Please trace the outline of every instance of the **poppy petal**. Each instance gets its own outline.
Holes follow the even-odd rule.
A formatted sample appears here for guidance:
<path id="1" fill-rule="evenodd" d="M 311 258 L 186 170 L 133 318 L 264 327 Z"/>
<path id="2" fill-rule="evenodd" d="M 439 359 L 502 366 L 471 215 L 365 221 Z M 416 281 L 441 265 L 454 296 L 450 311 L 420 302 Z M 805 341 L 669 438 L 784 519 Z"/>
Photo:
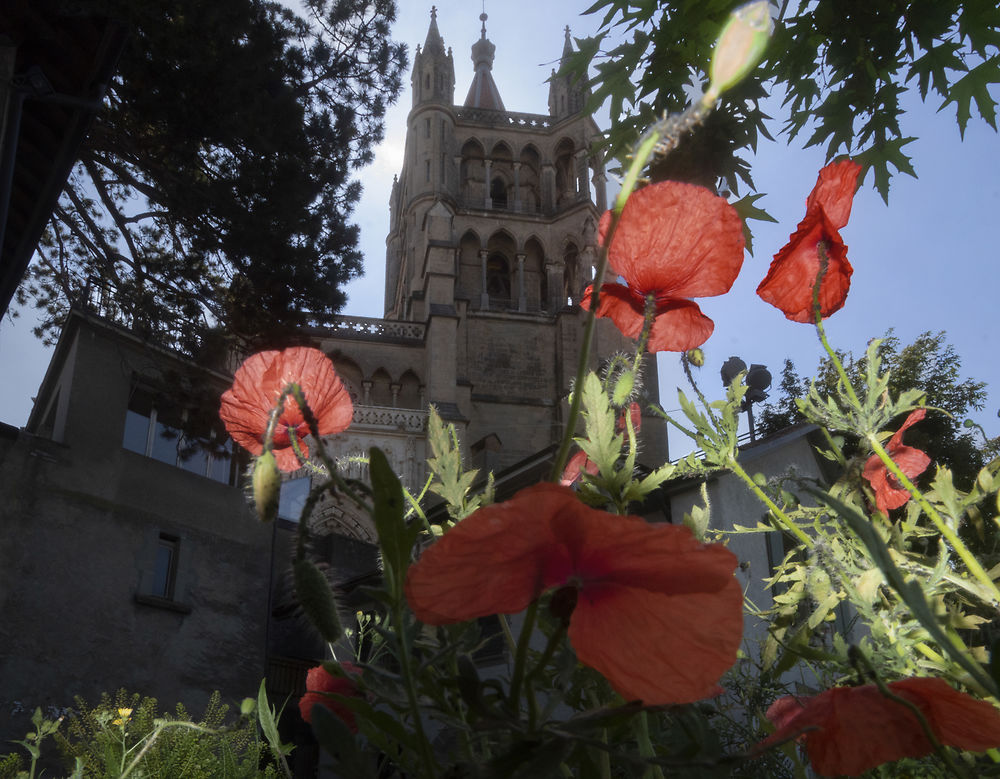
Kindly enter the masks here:
<path id="1" fill-rule="evenodd" d="M 807 323 L 813 322 L 813 289 L 820 267 L 818 244 L 823 241 L 828 261 L 827 269 L 820 284 L 819 299 L 821 316 L 825 318 L 843 307 L 848 293 L 853 269 L 847 258 L 847 248 L 836 229 L 825 217 L 821 210 L 809 212 L 789 241 L 774 257 L 767 275 L 757 288 L 757 293 L 762 299 L 780 309 L 792 321 Z"/>
<path id="2" fill-rule="evenodd" d="M 892 692 L 918 705 L 935 734 L 943 744 L 975 752 L 981 752 L 1000 745 L 1000 712 L 992 705 L 985 701 L 978 700 L 956 690 L 940 678 L 910 678 L 888 684 Z"/>
<path id="3" fill-rule="evenodd" d="M 545 563 L 556 545 L 547 518 L 566 506 L 566 496 L 578 503 L 570 490 L 550 483 L 522 490 L 510 500 L 483 508 L 458 523 L 427 549 L 409 569 L 406 584 L 406 596 L 412 610 L 419 620 L 428 624 L 447 624 L 499 613 L 518 613 L 542 592 Z"/>
<path id="4" fill-rule="evenodd" d="M 896 482 L 891 473 L 878 455 L 872 455 L 865 463 L 862 475 L 870 483 L 875 494 L 877 509 L 883 513 L 900 507 L 909 501 L 911 496 L 908 490 Z M 902 444 L 903 433 L 910 427 L 925 418 L 927 410 L 920 408 L 910 413 L 900 428 L 894 433 L 886 447 L 887 453 L 905 475 L 911 480 L 920 475 L 930 464 L 931 458 L 922 450 Z"/>
<path id="5" fill-rule="evenodd" d="M 852 160 L 846 159 L 825 166 L 820 172 L 816 183 L 806 202 L 808 213 L 818 208 L 822 209 L 833 226 L 838 230 L 844 227 L 848 222 L 857 185 L 857 179 L 862 167 Z"/>
<path id="6" fill-rule="evenodd" d="M 637 298 L 628 287 L 615 283 L 606 283 L 601 286 L 600 297 L 595 315 L 599 317 L 606 317 L 611 318 L 618 330 L 628 338 L 638 338 L 642 330 L 644 319 L 644 304 L 642 300 Z M 590 310 L 591 298 L 593 288 L 591 284 L 584 292 L 580 305 L 583 310 Z"/>
<path id="7" fill-rule="evenodd" d="M 704 187 L 673 181 L 650 184 L 633 193 L 627 201 L 608 253 L 609 263 L 640 296 L 649 293 L 677 298 L 721 295 L 729 291 L 740 271 L 744 256 L 744 240 L 741 218 L 730 204 Z M 610 217 L 601 219 L 600 237 L 603 244 Z"/>
<path id="8" fill-rule="evenodd" d="M 618 693 L 628 700 L 641 700 L 648 705 L 680 704 L 697 701 L 714 693 L 720 676 L 734 664 L 742 633 L 742 590 L 730 571 L 729 582 L 719 591 L 708 593 L 690 592 L 680 595 L 671 595 L 612 583 L 585 587 L 579 593 L 576 607 L 570 619 L 569 638 L 580 662 L 600 672 Z"/>
<path id="9" fill-rule="evenodd" d="M 596 475 L 599 470 L 598 465 L 589 459 L 585 451 L 581 450 L 573 455 L 568 461 L 560 480 L 560 484 L 567 487 L 576 482 L 584 471 L 589 474 Z"/>
<path id="10" fill-rule="evenodd" d="M 890 452 L 902 444 L 902 437 L 906 430 L 926 417 L 926 409 L 919 408 L 912 411 L 900 427 L 891 438 L 887 447 Z"/>
<path id="11" fill-rule="evenodd" d="M 714 322 L 702 313 L 698 304 L 691 300 L 673 299 L 662 310 L 658 307 L 647 346 L 648 352 L 669 351 L 686 351 L 701 345 L 709 338 L 714 330 Z"/>
<path id="12" fill-rule="evenodd" d="M 683 525 L 653 524 L 635 516 L 616 516 L 609 519 L 608 513 L 587 507 L 578 501 L 574 511 L 564 511 L 552 517 L 552 533 L 567 548 L 574 574 L 586 589 L 590 582 L 613 583 L 633 588 L 676 595 L 687 593 L 718 592 L 732 581 L 738 558 L 721 544 L 704 544 L 698 541 L 689 528 Z M 546 581 L 549 587 L 562 581 Z"/>

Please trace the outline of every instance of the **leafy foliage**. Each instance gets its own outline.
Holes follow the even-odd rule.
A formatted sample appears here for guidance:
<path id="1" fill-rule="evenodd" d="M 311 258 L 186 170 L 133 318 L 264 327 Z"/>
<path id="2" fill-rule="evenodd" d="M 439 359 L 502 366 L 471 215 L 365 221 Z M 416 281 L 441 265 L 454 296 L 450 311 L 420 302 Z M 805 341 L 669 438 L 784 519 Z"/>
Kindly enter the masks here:
<path id="1" fill-rule="evenodd" d="M 125 774 L 137 777 L 186 777 L 212 779 L 253 779 L 279 776 L 274 766 L 263 766 L 267 747 L 259 740 L 255 719 L 249 718 L 226 724 L 228 706 L 221 703 L 217 692 L 210 697 L 201 721 L 194 722 L 180 703 L 171 718 L 158 717 L 156 699 L 120 691 L 113 698 L 105 692 L 98 705 L 92 708 L 81 698 L 76 699 L 76 711 L 57 720 L 46 720 L 38 709 L 32 720 L 36 730 L 20 743 L 32 756 L 32 776 L 43 739 L 53 735 L 72 779 L 116 778 Z M 20 772 L 21 760 L 15 752 L 0 758 L 0 777 L 28 777 L 28 772 Z"/>
<path id="2" fill-rule="evenodd" d="M 165 0 L 137 3 L 126 0 L 86 0 L 83 10 L 121 18 L 133 29 L 105 106 L 96 118 L 17 299 L 32 302 L 46 314 L 37 334 L 53 340 L 69 307 L 90 302 L 146 337 L 194 354 L 216 329 L 259 347 L 286 342 L 297 327 L 328 322 L 344 302 L 342 284 L 359 273 L 358 228 L 348 220 L 361 189 L 352 172 L 372 159 L 372 147 L 381 139 L 384 110 L 399 93 L 406 49 L 388 38 L 396 7 L 392 0 L 371 3 L 306 0 L 304 19 L 278 3 L 261 0 Z"/>
<path id="3" fill-rule="evenodd" d="M 887 391 L 895 398 L 913 389 L 924 395 L 926 405 L 946 413 L 931 412 L 920 425 L 907 433 L 907 443 L 928 453 L 940 465 L 949 468 L 962 488 L 967 490 L 989 455 L 990 449 L 963 425 L 964 417 L 974 410 L 982 410 L 986 397 L 985 382 L 960 378 L 961 359 L 947 340 L 944 332 L 924 332 L 910 345 L 901 347 L 899 338 L 890 333 L 878 343 L 877 355 L 888 375 Z M 808 393 L 812 383 L 821 395 L 833 395 L 838 379 L 831 361 L 826 357 L 819 364 L 811 381 L 800 379 L 791 360 L 785 361 L 779 386 L 780 395 L 763 407 L 758 428 L 765 435 L 806 419 L 799 402 Z M 866 356 L 856 360 L 850 353 L 838 353 L 853 383 L 862 387 L 870 364 Z"/>
<path id="4" fill-rule="evenodd" d="M 903 4 L 888 0 L 783 0 L 777 13 L 773 38 L 760 68 L 722 101 L 716 114 L 679 145 L 677 153 L 650 172 L 654 179 L 675 178 L 713 186 L 720 178 L 736 191 L 738 179 L 753 187 L 747 162 L 739 154 L 742 149 L 755 149 L 759 135 L 770 139 L 760 101 L 769 94 L 782 97 L 781 134 L 790 140 L 806 131 L 805 146 L 825 145 L 827 160 L 844 153 L 853 155 L 873 170 L 874 184 L 886 201 L 893 171 L 916 175 L 903 147 L 914 138 L 904 133 L 901 122 L 903 96 L 914 89 L 924 101 L 935 95 L 942 100 L 941 108 L 953 106 L 960 131 L 963 135 L 974 110 L 996 130 L 996 103 L 990 91 L 1000 80 L 1000 9 L 990 0 L 956 1 L 918 0 Z M 610 136 L 612 153 L 619 156 L 631 146 L 643 128 L 663 112 L 678 113 L 688 101 L 691 89 L 706 85 L 711 47 L 729 12 L 743 0 L 663 0 L 638 4 L 620 0 L 597 0 L 585 13 L 604 13 L 597 38 L 581 42 L 579 55 L 566 66 L 580 73 L 592 62 L 597 74 L 592 81 L 594 105 L 610 100 L 612 121 Z M 603 57 L 602 43 L 617 42 Z"/>

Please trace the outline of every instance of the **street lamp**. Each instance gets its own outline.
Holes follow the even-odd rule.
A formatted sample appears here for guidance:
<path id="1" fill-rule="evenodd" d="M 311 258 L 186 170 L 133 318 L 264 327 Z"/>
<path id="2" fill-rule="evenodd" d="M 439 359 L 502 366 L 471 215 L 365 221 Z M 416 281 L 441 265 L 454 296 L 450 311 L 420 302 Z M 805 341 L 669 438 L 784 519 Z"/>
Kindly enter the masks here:
<path id="1" fill-rule="evenodd" d="M 746 371 L 745 380 L 747 389 L 741 404 L 741 410 L 747 411 L 751 443 L 756 440 L 752 407 L 753 402 L 763 402 L 767 397 L 767 389 L 771 386 L 772 378 L 770 373 L 763 364 L 752 364 L 748 370 L 744 361 L 736 356 L 731 356 L 723 365 L 721 369 L 721 377 L 724 386 L 728 388 L 740 373 Z"/>

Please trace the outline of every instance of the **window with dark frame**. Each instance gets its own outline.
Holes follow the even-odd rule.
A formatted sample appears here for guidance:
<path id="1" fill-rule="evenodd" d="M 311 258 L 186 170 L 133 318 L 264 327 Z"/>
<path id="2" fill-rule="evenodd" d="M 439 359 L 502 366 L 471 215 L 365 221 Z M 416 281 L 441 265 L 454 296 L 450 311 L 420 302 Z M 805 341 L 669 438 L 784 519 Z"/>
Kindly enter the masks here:
<path id="1" fill-rule="evenodd" d="M 122 446 L 126 449 L 225 484 L 238 485 L 246 458 L 236 448 L 220 423 L 217 427 L 200 431 L 187 429 L 187 412 L 162 402 L 153 391 L 137 387 L 133 391 L 127 408 Z"/>
<path id="2" fill-rule="evenodd" d="M 160 533 L 156 546 L 154 564 L 152 585 L 150 595 L 174 601 L 176 579 L 177 561 L 179 549 L 179 538 L 165 533 Z"/>

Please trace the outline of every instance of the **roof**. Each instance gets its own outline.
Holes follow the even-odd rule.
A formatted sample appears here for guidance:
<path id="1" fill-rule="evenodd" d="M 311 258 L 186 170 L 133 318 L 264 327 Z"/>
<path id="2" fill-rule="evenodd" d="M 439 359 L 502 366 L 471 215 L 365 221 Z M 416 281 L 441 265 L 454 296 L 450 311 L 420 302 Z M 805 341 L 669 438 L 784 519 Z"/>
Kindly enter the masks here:
<path id="1" fill-rule="evenodd" d="M 491 73 L 495 52 L 495 45 L 486 38 L 486 28 L 485 23 L 488 16 L 484 13 L 479 17 L 482 21 L 481 37 L 472 47 L 472 58 L 475 69 L 475 74 L 463 107 L 503 111 L 505 108 L 497 87 Z"/>
<path id="2" fill-rule="evenodd" d="M 7 309 L 72 168 L 89 124 L 100 106 L 127 36 L 125 26 L 108 18 L 65 14 L 54 0 L 4 0 L 0 5 L 0 315 Z"/>

